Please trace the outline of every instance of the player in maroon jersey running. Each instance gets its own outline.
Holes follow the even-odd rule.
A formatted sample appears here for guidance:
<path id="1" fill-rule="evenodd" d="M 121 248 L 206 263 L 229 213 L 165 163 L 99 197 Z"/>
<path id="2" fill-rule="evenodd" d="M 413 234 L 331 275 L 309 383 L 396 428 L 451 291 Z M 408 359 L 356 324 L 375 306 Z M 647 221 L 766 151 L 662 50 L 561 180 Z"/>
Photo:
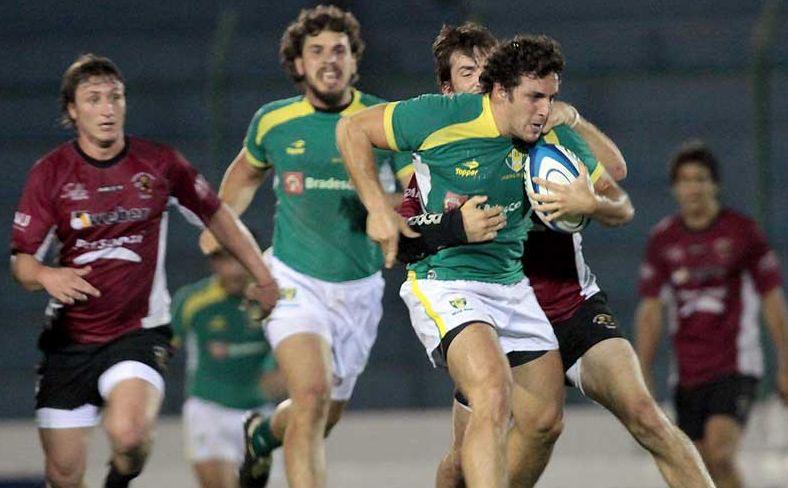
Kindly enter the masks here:
<path id="1" fill-rule="evenodd" d="M 554 327 L 568 383 L 576 387 L 617 416 L 641 445 L 651 452 L 667 483 L 674 487 L 708 487 L 711 482 L 695 449 L 659 408 L 645 387 L 634 351 L 617 327 L 616 319 L 583 256 L 580 234 L 567 234 L 550 231 L 534 216 L 534 227 L 529 233 L 523 258 L 524 270 L 543 310 Z M 418 254 L 435 252 L 440 247 L 492 239 L 500 226 L 499 215 L 492 209 L 475 208 L 483 202 L 483 197 L 474 196 L 460 208 L 441 215 L 424 214 L 419 189 L 414 178 L 405 194 L 400 212 L 421 235 L 418 239 L 401 239 L 400 259 L 409 261 L 422 258 Z M 459 27 L 444 26 L 433 46 L 440 88 L 444 94 L 475 90 L 486 56 L 496 41 L 487 30 L 475 24 L 465 24 Z M 534 412 L 532 422 L 544 425 L 545 439 L 525 440 L 514 430 L 509 441 L 509 466 L 513 486 L 532 486 L 545 467 L 552 445 L 560 429 L 550 425 L 538 412 Z M 589 144 L 595 155 L 617 180 L 626 176 L 626 164 L 616 145 L 569 105 L 555 101 L 545 132 L 562 123 L 572 126 Z M 458 392 L 453 406 L 454 438 L 450 450 L 439 466 L 436 483 L 439 488 L 464 486 L 459 454 L 468 417 L 468 401 Z M 526 442 L 546 442 L 540 450 L 543 456 L 522 456 Z M 570 191 L 565 197 L 572 200 L 576 198 Z M 627 199 L 624 205 L 632 208 Z"/>
<path id="2" fill-rule="evenodd" d="M 670 180 L 680 213 L 662 219 L 652 230 L 640 274 L 640 302 L 637 313 L 638 352 L 647 378 L 651 379 L 651 369 L 658 347 L 662 330 L 664 305 L 669 305 L 670 330 L 677 368 L 677 382 L 674 396 L 679 426 L 696 444 L 718 488 L 742 487 L 741 476 L 735 465 L 735 454 L 755 396 L 756 385 L 763 372 L 763 353 L 760 341 L 759 310 L 761 304 L 766 325 L 774 342 L 777 361 L 777 390 L 784 403 L 788 404 L 788 316 L 778 258 L 753 220 L 722 205 L 718 196 L 720 179 L 717 159 L 701 141 L 688 141 L 670 162 Z"/>
<path id="3" fill-rule="evenodd" d="M 12 274 L 27 290 L 45 290 L 52 298 L 49 305 L 50 327 L 43 332 L 38 343 L 44 354 L 36 396 L 36 414 L 46 462 L 46 478 L 50 487 L 82 487 L 86 461 L 86 446 L 90 428 L 99 423 L 101 408 L 112 451 L 105 487 L 124 487 L 141 472 L 152 441 L 151 435 L 164 393 L 163 373 L 170 356 L 169 301 L 164 270 L 168 207 L 176 207 L 195 224 L 205 223 L 218 240 L 240 260 L 253 276 L 256 284 L 248 293 L 270 311 L 279 293 L 263 261 L 259 248 L 234 213 L 221 203 L 208 184 L 173 148 L 124 134 L 126 109 L 123 77 L 111 60 L 89 54 L 80 56 L 64 73 L 60 96 L 64 125 L 76 128 L 76 138 L 54 149 L 31 168 L 14 219 L 12 238 Z M 42 260 L 54 240 L 59 241 L 58 266 L 46 266 Z"/>

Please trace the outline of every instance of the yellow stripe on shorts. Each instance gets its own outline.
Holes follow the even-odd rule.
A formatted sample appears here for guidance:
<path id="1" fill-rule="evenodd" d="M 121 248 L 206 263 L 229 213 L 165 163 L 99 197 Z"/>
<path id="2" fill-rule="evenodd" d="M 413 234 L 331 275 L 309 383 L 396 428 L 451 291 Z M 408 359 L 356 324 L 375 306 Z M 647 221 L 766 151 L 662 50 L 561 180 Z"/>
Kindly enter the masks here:
<path id="1" fill-rule="evenodd" d="M 408 271 L 408 280 L 411 284 L 413 293 L 419 300 L 424 307 L 426 313 L 433 321 L 438 329 L 441 340 L 446 334 L 446 327 L 442 318 L 434 311 L 427 298 L 420 289 L 418 285 L 418 281 L 416 277 L 416 273 L 413 271 Z"/>

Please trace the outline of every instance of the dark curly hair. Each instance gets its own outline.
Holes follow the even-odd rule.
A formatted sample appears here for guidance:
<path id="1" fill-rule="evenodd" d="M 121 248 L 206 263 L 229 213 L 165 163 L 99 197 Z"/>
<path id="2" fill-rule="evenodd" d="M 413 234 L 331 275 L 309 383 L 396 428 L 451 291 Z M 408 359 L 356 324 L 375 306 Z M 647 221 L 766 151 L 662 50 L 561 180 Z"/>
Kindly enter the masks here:
<path id="1" fill-rule="evenodd" d="M 457 51 L 473 59 L 476 49 L 487 55 L 497 44 L 497 40 L 486 27 L 469 21 L 457 26 L 444 24 L 433 43 L 432 48 L 438 86 L 442 87 L 443 83 L 451 81 L 451 68 L 450 59 L 453 53 Z"/>
<path id="2" fill-rule="evenodd" d="M 531 75 L 541 78 L 552 73 L 560 74 L 564 67 L 564 60 L 558 41 L 546 35 L 520 35 L 499 45 L 488 58 L 486 66 L 480 77 L 480 83 L 483 93 L 490 93 L 495 83 L 499 83 L 508 91 L 518 86 L 522 75 Z"/>
<path id="3" fill-rule="evenodd" d="M 315 36 L 323 31 L 328 30 L 335 32 L 344 33 L 348 36 L 351 52 L 359 62 L 366 46 L 360 36 L 360 27 L 359 23 L 353 14 L 333 5 L 319 5 L 311 9 L 303 9 L 296 20 L 287 27 L 281 39 L 279 52 L 280 56 L 280 61 L 285 70 L 294 82 L 299 83 L 303 81 L 304 77 L 298 74 L 295 67 L 295 59 L 302 56 L 304 41 L 307 35 Z M 357 75 L 350 81 L 355 83 Z"/>
<path id="4" fill-rule="evenodd" d="M 669 171 L 670 183 L 674 184 L 677 178 L 679 169 L 686 164 L 697 164 L 707 168 L 711 175 L 713 181 L 718 185 L 720 181 L 720 174 L 718 160 L 705 143 L 699 139 L 691 139 L 684 142 L 679 148 L 669 162 Z"/>
<path id="5" fill-rule="evenodd" d="M 79 85 L 86 80 L 94 76 L 114 78 L 122 83 L 126 83 L 119 69 L 110 59 L 90 53 L 86 53 L 79 56 L 69 67 L 65 72 L 62 79 L 59 98 L 61 111 L 60 122 L 64 128 L 70 128 L 74 126 L 74 122 L 71 117 L 68 111 L 68 106 L 75 101 L 75 93 Z"/>

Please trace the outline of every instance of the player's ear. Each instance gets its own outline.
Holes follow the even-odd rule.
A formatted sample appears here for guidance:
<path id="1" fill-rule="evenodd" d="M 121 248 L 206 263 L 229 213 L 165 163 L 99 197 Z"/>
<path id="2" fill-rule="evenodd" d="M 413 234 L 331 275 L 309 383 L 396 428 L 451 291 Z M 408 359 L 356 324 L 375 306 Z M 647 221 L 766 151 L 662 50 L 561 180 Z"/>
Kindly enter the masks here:
<path id="1" fill-rule="evenodd" d="M 303 58 L 301 57 L 296 57 L 293 62 L 296 72 L 300 77 L 304 77 L 305 75 L 304 65 Z"/>
<path id="2" fill-rule="evenodd" d="M 71 118 L 72 122 L 75 122 L 77 118 L 77 114 L 75 104 L 75 102 L 69 102 L 67 106 L 68 113 L 70 118 Z"/>
<path id="3" fill-rule="evenodd" d="M 441 84 L 441 93 L 444 95 L 450 95 L 454 93 L 452 86 L 450 81 L 443 81 Z"/>

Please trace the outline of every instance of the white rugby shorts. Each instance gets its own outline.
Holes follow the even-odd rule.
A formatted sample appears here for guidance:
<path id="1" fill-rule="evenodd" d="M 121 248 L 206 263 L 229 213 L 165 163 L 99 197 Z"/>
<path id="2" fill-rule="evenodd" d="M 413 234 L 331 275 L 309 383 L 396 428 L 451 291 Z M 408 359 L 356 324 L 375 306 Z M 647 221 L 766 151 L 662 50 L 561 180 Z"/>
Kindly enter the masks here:
<path id="1" fill-rule="evenodd" d="M 348 400 L 351 396 L 358 376 L 363 372 L 376 337 L 378 325 L 382 316 L 382 300 L 384 288 L 384 281 L 380 272 L 358 280 L 342 282 L 331 282 L 320 280 L 294 270 L 275 257 L 269 248 L 263 256 L 280 289 L 280 298 L 271 315 L 262 323 L 269 342 L 274 350 L 281 341 L 290 336 L 301 333 L 314 333 L 324 338 L 332 348 L 333 364 L 333 382 L 331 399 L 341 401 Z"/>
<path id="2" fill-rule="evenodd" d="M 400 295 L 408 307 L 412 325 L 434 366 L 446 366 L 446 361 L 439 349 L 441 341 L 451 330 L 470 322 L 482 322 L 493 326 L 497 333 L 504 354 L 515 351 L 541 351 L 558 349 L 558 343 L 552 327 L 539 305 L 527 279 L 511 285 L 473 281 L 451 280 L 417 279 L 412 271 L 401 287 Z"/>

